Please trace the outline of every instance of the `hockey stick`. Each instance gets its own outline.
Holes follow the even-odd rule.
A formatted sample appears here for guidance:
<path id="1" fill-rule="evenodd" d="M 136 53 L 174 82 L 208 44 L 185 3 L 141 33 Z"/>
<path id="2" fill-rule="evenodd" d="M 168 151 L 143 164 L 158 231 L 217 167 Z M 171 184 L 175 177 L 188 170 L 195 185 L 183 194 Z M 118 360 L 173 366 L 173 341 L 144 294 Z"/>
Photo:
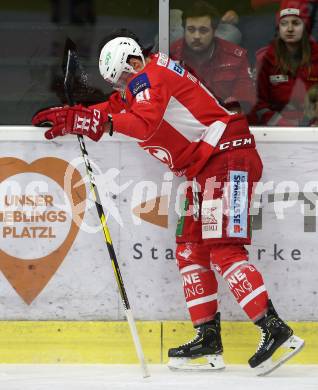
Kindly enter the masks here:
<path id="1" fill-rule="evenodd" d="M 111 238 L 104 211 L 101 202 L 95 179 L 86 148 L 83 136 L 77 135 L 81 151 L 90 183 L 90 188 L 93 195 L 97 211 L 99 217 L 112 266 L 126 316 L 134 343 L 137 355 L 139 359 L 143 375 L 144 379 L 145 378 L 150 376 L 147 366 L 134 319 L 132 313 L 122 277 Z M 71 39 L 67 38 L 65 45 L 63 64 L 63 69 L 65 73 L 64 82 L 64 90 L 67 101 L 70 106 L 74 106 L 74 100 L 72 94 L 74 81 L 76 70 L 79 65 L 79 60 L 75 44 Z"/>

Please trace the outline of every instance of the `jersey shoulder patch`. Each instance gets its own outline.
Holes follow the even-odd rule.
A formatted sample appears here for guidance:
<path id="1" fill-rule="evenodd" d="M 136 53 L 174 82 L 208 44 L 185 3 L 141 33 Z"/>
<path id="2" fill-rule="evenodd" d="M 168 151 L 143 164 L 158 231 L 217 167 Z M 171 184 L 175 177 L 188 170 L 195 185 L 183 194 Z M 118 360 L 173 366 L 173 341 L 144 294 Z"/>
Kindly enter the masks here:
<path id="1" fill-rule="evenodd" d="M 169 57 L 165 54 L 163 53 L 158 53 L 157 65 L 159 66 L 166 67 L 167 67 L 169 61 Z"/>
<path id="2" fill-rule="evenodd" d="M 178 75 L 178 76 L 183 77 L 185 73 L 185 69 L 178 63 L 170 59 L 169 62 L 168 69 L 172 71 Z"/>
<path id="3" fill-rule="evenodd" d="M 142 73 L 136 77 L 130 82 L 128 86 L 130 91 L 133 96 L 135 96 L 140 92 L 146 89 L 151 87 L 149 79 L 146 73 Z"/>

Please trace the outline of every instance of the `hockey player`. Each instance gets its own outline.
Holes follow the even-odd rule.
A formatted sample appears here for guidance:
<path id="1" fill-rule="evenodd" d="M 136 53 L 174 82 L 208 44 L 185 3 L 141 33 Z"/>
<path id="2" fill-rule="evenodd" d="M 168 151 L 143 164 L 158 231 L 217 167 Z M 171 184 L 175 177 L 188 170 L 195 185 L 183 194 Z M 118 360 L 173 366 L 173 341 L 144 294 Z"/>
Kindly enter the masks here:
<path id="1" fill-rule="evenodd" d="M 261 177 L 262 164 L 255 147 L 255 142 L 244 116 L 228 112 L 198 79 L 165 55 L 160 53 L 144 58 L 142 50 L 134 39 L 123 37 L 118 37 L 108 42 L 101 51 L 99 65 L 102 76 L 117 91 L 105 102 L 86 108 L 80 105 L 51 108 L 37 113 L 31 122 L 37 126 L 50 124 L 50 129 L 45 132 L 45 138 L 50 139 L 67 134 L 81 134 L 97 141 L 106 133 L 118 132 L 139 139 L 139 146 L 166 165 L 178 176 L 183 175 L 194 184 L 187 189 L 182 216 L 178 224 L 176 257 L 178 266 L 184 282 L 184 292 L 191 319 L 197 332 L 196 338 L 183 345 L 169 350 L 170 368 L 201 368 L 188 364 L 189 360 L 204 356 L 208 360 L 207 368 L 216 370 L 224 367 L 219 314 L 217 300 L 217 283 L 214 273 L 214 269 L 224 278 L 238 303 L 249 317 L 261 329 L 262 337 L 257 351 L 248 362 L 262 374 L 267 373 L 299 351 L 304 342 L 293 334 L 292 329 L 280 319 L 269 298 L 261 275 L 254 266 L 248 262 L 248 253 L 244 246 L 250 242 L 248 210 L 253 186 Z M 288 348 L 288 352 L 276 362 L 271 362 L 271 355 L 281 346 Z"/>

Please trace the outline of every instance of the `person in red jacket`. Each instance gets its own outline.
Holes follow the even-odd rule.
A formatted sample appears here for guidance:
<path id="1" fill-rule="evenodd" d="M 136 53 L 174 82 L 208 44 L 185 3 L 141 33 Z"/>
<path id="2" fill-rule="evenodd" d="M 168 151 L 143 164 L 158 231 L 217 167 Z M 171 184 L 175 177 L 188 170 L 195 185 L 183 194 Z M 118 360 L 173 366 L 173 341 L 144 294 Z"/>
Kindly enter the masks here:
<path id="1" fill-rule="evenodd" d="M 257 90 L 258 100 L 254 110 L 255 116 L 254 123 L 271 126 L 298 126 L 303 122 L 304 100 L 308 89 L 318 82 L 318 44 L 309 38 L 310 24 L 309 10 L 306 2 L 295 0 L 282 1 L 277 18 L 278 22 L 278 35 L 270 45 L 257 51 Z"/>
<path id="2" fill-rule="evenodd" d="M 250 366 L 258 369 L 263 374 L 276 368 L 283 360 L 271 364 L 270 357 L 282 345 L 290 349 L 283 359 L 288 359 L 302 347 L 304 341 L 293 335 L 292 329 L 279 318 L 270 300 L 261 275 L 253 264 L 248 262 L 248 253 L 244 246 L 251 242 L 250 233 L 249 208 L 253 186 L 261 178 L 262 164 L 244 115 L 231 113 L 221 106 L 212 93 L 194 76 L 162 52 L 145 58 L 139 45 L 132 38 L 118 37 L 108 42 L 101 51 L 99 66 L 103 78 L 117 90 L 108 101 L 86 108 L 80 105 L 72 107 L 59 107 L 41 111 L 33 117 L 32 123 L 37 126 L 48 123 L 52 126 L 45 134 L 46 138 L 51 139 L 68 133 L 86 135 L 97 142 L 104 133 L 118 132 L 138 139 L 139 146 L 158 160 L 165 164 L 177 175 L 184 175 L 192 185 L 186 191 L 184 204 L 177 230 L 177 246 L 176 255 L 178 267 L 183 278 L 185 298 L 193 324 L 197 331 L 197 336 L 190 342 L 169 350 L 169 367 L 189 369 L 188 360 L 204 356 L 208 359 L 207 369 L 220 369 L 224 367 L 217 298 L 217 283 L 214 271 L 218 272 L 228 284 L 237 302 L 249 317 L 261 330 L 263 335 L 258 350 L 249 361 Z"/>
<path id="3" fill-rule="evenodd" d="M 241 111 L 248 112 L 255 102 L 255 93 L 249 65 L 246 50 L 239 46 L 215 36 L 215 32 L 219 18 L 216 10 L 203 0 L 198 0 L 185 9 L 182 16 L 184 31 L 184 37 L 173 43 L 170 48 L 170 54 L 171 58 L 180 61 L 180 63 L 198 77 L 227 108 L 236 111 Z"/>

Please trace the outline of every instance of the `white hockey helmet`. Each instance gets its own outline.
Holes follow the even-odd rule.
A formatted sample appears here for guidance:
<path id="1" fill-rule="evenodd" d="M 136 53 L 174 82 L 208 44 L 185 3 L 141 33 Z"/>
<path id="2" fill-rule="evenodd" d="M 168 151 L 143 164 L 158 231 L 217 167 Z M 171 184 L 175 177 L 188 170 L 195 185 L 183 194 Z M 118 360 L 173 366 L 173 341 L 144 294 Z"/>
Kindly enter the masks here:
<path id="1" fill-rule="evenodd" d="M 143 63 L 145 66 L 145 62 L 141 47 L 138 44 L 134 39 L 126 37 L 118 37 L 111 40 L 101 50 L 99 62 L 99 69 L 102 77 L 116 89 L 120 89 L 124 86 L 127 75 L 136 73 L 131 65 L 127 61 L 128 57 L 131 56 L 141 57 Z"/>

